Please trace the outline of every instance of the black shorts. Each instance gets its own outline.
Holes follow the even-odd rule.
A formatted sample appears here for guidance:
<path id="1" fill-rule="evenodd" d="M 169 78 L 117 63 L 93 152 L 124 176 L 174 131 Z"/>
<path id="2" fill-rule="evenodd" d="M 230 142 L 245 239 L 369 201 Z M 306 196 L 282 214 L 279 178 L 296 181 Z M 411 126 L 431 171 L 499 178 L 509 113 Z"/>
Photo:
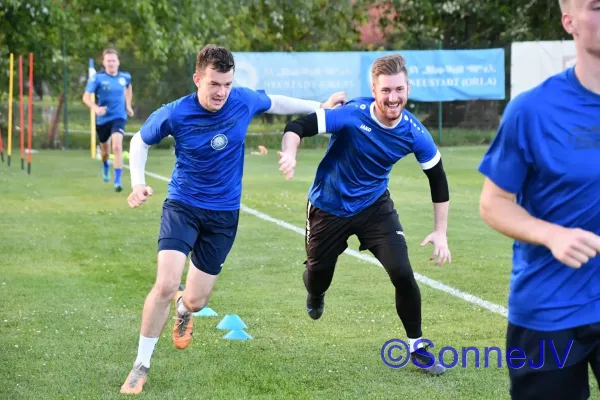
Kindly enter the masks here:
<path id="1" fill-rule="evenodd" d="M 356 235 L 360 242 L 360 250 L 368 250 L 385 243 L 405 243 L 404 232 L 392 199 L 388 190 L 370 206 L 356 215 L 349 217 L 339 217 L 328 213 L 315 207 L 308 201 L 307 208 L 307 219 L 305 237 L 305 244 L 307 256 L 305 263 L 307 268 L 315 271 L 334 267 L 338 257 L 348 247 L 347 241 L 351 235 Z"/>
<path id="2" fill-rule="evenodd" d="M 166 199 L 163 204 L 158 245 L 158 251 L 165 250 L 177 250 L 187 255 L 192 252 L 191 262 L 200 270 L 211 275 L 218 275 L 233 245 L 237 232 L 239 216 L 239 210 L 231 211 L 218 211 L 199 208 L 171 199 Z"/>
<path id="3" fill-rule="evenodd" d="M 590 365 L 597 380 L 600 380 L 600 323 L 565 330 L 546 332 L 532 330 L 509 323 L 507 331 L 506 353 L 503 361 L 507 364 L 510 378 L 510 393 L 513 400 L 529 400 L 540 399 L 549 400 L 558 399 L 580 400 L 589 398 L 590 392 L 588 371 Z"/>
<path id="4" fill-rule="evenodd" d="M 120 133 L 124 135 L 125 131 L 126 121 L 125 119 L 116 119 L 101 125 L 96 125 L 96 131 L 98 139 L 100 143 L 105 143 L 109 140 L 113 133 Z"/>

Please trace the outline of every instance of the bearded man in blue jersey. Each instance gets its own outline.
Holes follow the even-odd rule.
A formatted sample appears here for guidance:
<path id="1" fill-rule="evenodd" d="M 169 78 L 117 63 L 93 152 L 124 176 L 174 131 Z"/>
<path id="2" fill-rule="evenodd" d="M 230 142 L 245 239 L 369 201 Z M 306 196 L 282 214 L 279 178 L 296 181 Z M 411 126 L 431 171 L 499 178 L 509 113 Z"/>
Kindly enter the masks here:
<path id="1" fill-rule="evenodd" d="M 285 128 L 280 155 L 280 170 L 291 180 L 296 164 L 296 154 L 301 138 L 327 132 L 332 134 L 328 149 L 318 167 L 315 179 L 308 196 L 305 246 L 307 255 L 303 277 L 307 292 L 307 312 L 312 319 L 319 319 L 324 311 L 324 296 L 331 283 L 338 258 L 347 247 L 347 241 L 351 235 L 356 235 L 361 243 L 360 249 L 372 252 L 386 270 L 395 288 L 396 311 L 408 335 L 412 360 L 424 370 L 435 375 L 442 374 L 446 369 L 423 347 L 421 323 L 421 296 L 409 259 L 404 230 L 388 190 L 389 175 L 395 163 L 413 152 L 428 178 L 434 211 L 434 232 L 427 236 L 421 244 L 434 243 L 433 257 L 439 265 L 452 260 L 446 237 L 449 202 L 449 189 L 440 154 L 430 134 L 417 118 L 405 109 L 410 89 L 405 61 L 401 55 L 392 55 L 378 58 L 371 67 L 373 97 L 355 98 L 342 107 L 331 110 L 319 110 L 289 123 Z"/>
<path id="2" fill-rule="evenodd" d="M 588 376 L 589 365 L 600 384 L 600 227 L 600 0 L 561 0 L 563 28 L 574 37 L 577 60 L 575 66 L 548 78 L 536 87 L 517 96 L 507 106 L 497 134 L 478 168 L 485 177 L 480 202 L 480 215 L 493 229 L 513 239 L 512 269 L 508 307 L 507 349 L 516 348 L 509 363 L 510 391 L 512 399 L 587 399 L 590 395 Z"/>
<path id="3" fill-rule="evenodd" d="M 253 117 L 263 113 L 284 115 L 305 114 L 320 108 L 334 107 L 345 101 L 345 93 L 334 93 L 325 103 L 267 94 L 242 87 L 232 87 L 235 66 L 233 55 L 227 49 L 208 44 L 197 54 L 196 69 L 193 78 L 198 91 L 165 105 L 153 113 L 132 139 L 130 147 L 130 170 L 133 190 L 128 199 L 130 207 L 140 207 L 153 192 L 146 184 L 144 170 L 149 147 L 170 135 L 175 139 L 176 163 L 163 206 L 158 243 L 158 268 L 156 281 L 144 304 L 138 351 L 134 366 L 120 390 L 124 394 L 140 394 L 146 381 L 154 348 L 168 318 L 171 298 L 176 298 L 176 315 L 173 330 L 173 342 L 178 349 L 185 349 L 192 342 L 193 324 L 192 314 L 200 310 L 207 304 L 218 276 L 236 237 L 241 199 L 244 156 L 244 142 L 248 127 Z M 185 290 L 178 291 L 187 257 L 192 252 Z"/>

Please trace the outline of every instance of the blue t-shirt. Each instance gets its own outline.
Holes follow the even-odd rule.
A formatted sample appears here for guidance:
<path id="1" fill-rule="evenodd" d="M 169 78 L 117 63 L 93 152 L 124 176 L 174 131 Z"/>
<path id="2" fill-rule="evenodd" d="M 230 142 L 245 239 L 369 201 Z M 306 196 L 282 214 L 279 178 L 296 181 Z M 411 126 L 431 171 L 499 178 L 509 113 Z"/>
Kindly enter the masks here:
<path id="1" fill-rule="evenodd" d="M 534 217 L 569 228 L 580 228 L 600 235 L 600 97 L 582 86 L 571 68 L 550 78 L 535 88 L 516 97 L 507 106 L 497 134 L 481 163 L 479 171 L 504 190 L 516 194 L 518 203 Z M 559 262 L 546 247 L 515 241 L 513 247 L 513 262 L 508 303 L 510 322 L 530 329 L 541 330 L 559 330 L 600 321 L 600 257 L 595 257 L 579 269 L 571 268 Z"/>
<path id="2" fill-rule="evenodd" d="M 149 145 L 156 144 L 169 135 L 175 139 L 176 162 L 168 188 L 168 198 L 183 202 L 190 205 L 211 210 L 236 210 L 240 208 L 245 147 L 244 143 L 248 127 L 253 117 L 270 109 L 272 100 L 264 93 L 241 87 L 233 87 L 224 106 L 218 112 L 209 112 L 200 105 L 196 92 L 163 106 L 152 114 L 141 128 L 141 139 Z"/>
<path id="3" fill-rule="evenodd" d="M 131 80 L 131 74 L 120 70 L 115 76 L 108 75 L 105 71 L 101 71 L 89 78 L 85 90 L 86 92 L 95 94 L 96 102 L 98 106 L 102 107 L 106 106 L 106 112 L 103 116 L 96 115 L 96 125 L 102 125 L 118 119 L 123 119 L 127 120 L 125 88 L 129 87 Z"/>
<path id="4" fill-rule="evenodd" d="M 424 170 L 435 166 L 439 161 L 441 156 L 430 134 L 415 116 L 404 109 L 400 121 L 393 127 L 387 127 L 379 123 L 374 114 L 374 98 L 367 97 L 354 99 L 342 107 L 335 109 L 326 109 L 318 110 L 317 114 L 320 132 L 329 132 L 331 136 L 327 152 L 318 167 L 314 182 L 309 191 L 309 200 L 312 205 L 329 213 L 341 217 L 349 217 L 357 214 L 371 205 L 386 191 L 390 173 L 394 164 L 412 152 Z"/>

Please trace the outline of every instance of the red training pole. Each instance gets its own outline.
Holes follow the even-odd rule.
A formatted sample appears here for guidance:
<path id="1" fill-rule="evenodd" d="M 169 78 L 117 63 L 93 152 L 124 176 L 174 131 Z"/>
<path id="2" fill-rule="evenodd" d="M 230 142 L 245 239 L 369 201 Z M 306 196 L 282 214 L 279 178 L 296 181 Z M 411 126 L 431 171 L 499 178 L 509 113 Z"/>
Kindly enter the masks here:
<path id="1" fill-rule="evenodd" d="M 24 136 L 25 132 L 24 117 L 23 91 L 23 58 L 20 54 L 19 59 L 19 93 L 20 115 L 20 123 L 19 127 L 20 135 L 20 147 L 21 165 L 21 169 L 24 170 Z"/>
<path id="2" fill-rule="evenodd" d="M 33 108 L 32 104 L 33 98 L 33 72 L 34 60 L 33 53 L 29 53 L 29 83 L 28 118 L 28 164 L 28 174 L 30 174 L 31 170 L 32 133 L 32 126 Z"/>

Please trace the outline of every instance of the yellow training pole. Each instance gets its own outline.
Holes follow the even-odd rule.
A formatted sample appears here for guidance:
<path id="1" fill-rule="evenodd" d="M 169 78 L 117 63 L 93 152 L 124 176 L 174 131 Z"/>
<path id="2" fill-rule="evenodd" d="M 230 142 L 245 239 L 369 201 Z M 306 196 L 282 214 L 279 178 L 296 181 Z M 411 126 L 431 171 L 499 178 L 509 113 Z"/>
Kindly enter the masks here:
<path id="1" fill-rule="evenodd" d="M 11 162 L 12 144 L 12 125 L 13 117 L 12 113 L 13 93 L 13 68 L 14 58 L 13 53 L 10 53 L 10 60 L 9 83 L 9 98 L 8 121 L 8 147 L 7 151 L 8 159 L 8 165 L 9 167 Z"/>
<path id="2" fill-rule="evenodd" d="M 91 144 L 91 158 L 94 159 L 96 158 L 96 137 L 95 124 L 96 126 L 95 119 L 95 114 L 93 109 L 90 109 L 90 122 Z M 92 103 L 95 103 L 95 94 L 91 94 L 91 99 Z"/>

